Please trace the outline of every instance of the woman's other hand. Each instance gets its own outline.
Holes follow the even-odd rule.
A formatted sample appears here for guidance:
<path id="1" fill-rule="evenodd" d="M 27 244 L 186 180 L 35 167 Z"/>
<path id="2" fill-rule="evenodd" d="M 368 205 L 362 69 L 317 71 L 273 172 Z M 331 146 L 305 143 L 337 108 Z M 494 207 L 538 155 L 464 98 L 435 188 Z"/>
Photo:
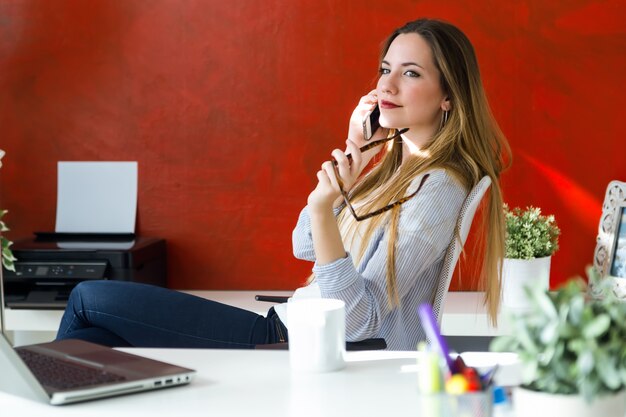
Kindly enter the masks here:
<path id="1" fill-rule="evenodd" d="M 311 210 L 329 210 L 340 205 L 342 200 L 341 189 L 347 192 L 353 187 L 363 168 L 362 155 L 358 146 L 352 141 L 348 139 L 346 152 L 336 149 L 331 152 L 332 159 L 323 163 L 320 170 L 317 173 L 318 184 L 308 197 L 308 204 Z M 351 154 L 351 161 L 345 154 Z M 337 164 L 336 169 L 333 165 L 335 160 Z"/>

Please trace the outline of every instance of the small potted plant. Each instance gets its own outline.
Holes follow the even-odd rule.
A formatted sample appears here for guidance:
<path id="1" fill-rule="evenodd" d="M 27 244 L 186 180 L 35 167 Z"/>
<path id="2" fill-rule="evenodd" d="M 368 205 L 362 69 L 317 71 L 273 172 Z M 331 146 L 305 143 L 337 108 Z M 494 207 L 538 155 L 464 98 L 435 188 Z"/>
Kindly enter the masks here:
<path id="1" fill-rule="evenodd" d="M 550 292 L 537 288 L 526 288 L 532 306 L 528 311 L 511 313 L 511 335 L 496 337 L 489 348 L 496 351 L 508 351 L 517 353 L 522 366 L 522 385 L 513 390 L 513 403 L 517 417 L 565 416 L 572 417 L 625 416 L 626 409 L 626 303 L 620 301 L 612 292 L 610 283 L 607 279 L 600 285 L 593 285 L 594 295 L 589 294 L 588 287 L 581 279 L 571 280 L 558 290 Z M 590 282 L 597 281 L 592 268 L 588 268 Z"/>
<path id="2" fill-rule="evenodd" d="M 2 261 L 1 264 L 3 266 L 8 270 L 15 271 L 15 267 L 14 262 L 16 259 L 13 255 L 10 247 L 13 243 L 4 236 L 4 232 L 9 231 L 9 229 L 2 220 L 2 218 L 7 212 L 7 210 L 0 210 L 0 237 L 1 257 Z"/>
<path id="3" fill-rule="evenodd" d="M 502 289 L 502 302 L 504 306 L 510 309 L 522 310 L 528 308 L 528 301 L 523 287 L 530 286 L 548 290 L 549 284 L 551 257 L 558 249 L 558 239 L 560 232 L 553 215 L 543 216 L 540 209 L 531 206 L 523 210 L 517 207 L 512 210 L 505 204 L 504 211 L 506 227 L 505 252 L 502 275 L 503 280 Z"/>
<path id="4" fill-rule="evenodd" d="M 4 266 L 6 269 L 14 271 L 15 270 L 14 263 L 16 259 L 13 255 L 10 247 L 13 243 L 6 238 L 5 237 L 3 232 L 10 231 L 2 220 L 2 218 L 7 212 L 7 210 L 0 210 L 0 239 L 1 257 L 0 267 Z M 1 161 L 5 153 L 1 148 L 0 151 L 0 168 L 3 166 Z"/>

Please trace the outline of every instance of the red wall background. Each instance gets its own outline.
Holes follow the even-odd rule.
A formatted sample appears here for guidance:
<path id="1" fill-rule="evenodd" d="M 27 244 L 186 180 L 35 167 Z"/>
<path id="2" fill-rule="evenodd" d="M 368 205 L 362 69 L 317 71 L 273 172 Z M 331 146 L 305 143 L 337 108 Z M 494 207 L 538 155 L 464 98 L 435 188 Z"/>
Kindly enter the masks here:
<path id="1" fill-rule="evenodd" d="M 292 259 L 291 232 L 299 212 L 315 182 L 315 171 L 333 148 L 343 146 L 349 116 L 359 97 L 374 85 L 379 44 L 392 29 L 419 16 L 444 18 L 463 28 L 475 45 L 492 108 L 514 150 L 514 166 L 503 177 L 506 202 L 513 206 L 539 205 L 545 213 L 554 213 L 562 230 L 561 249 L 553 259 L 552 284 L 584 271 L 584 265 L 591 263 L 601 206 L 609 180 L 626 180 L 623 76 L 626 72 L 626 5 L 619 0 L 502 1 L 330 1 L 105 0 L 0 0 L 0 147 L 7 151 L 0 177 L 0 207 L 9 209 L 10 238 L 17 239 L 37 230 L 54 230 L 56 195 L 56 165 L 59 160 L 137 160 L 139 164 L 139 194 L 138 233 L 168 239 L 169 287 L 185 289 L 289 289 L 301 284 L 311 265 Z M 470 288 L 470 284 L 456 284 L 454 288 Z"/>

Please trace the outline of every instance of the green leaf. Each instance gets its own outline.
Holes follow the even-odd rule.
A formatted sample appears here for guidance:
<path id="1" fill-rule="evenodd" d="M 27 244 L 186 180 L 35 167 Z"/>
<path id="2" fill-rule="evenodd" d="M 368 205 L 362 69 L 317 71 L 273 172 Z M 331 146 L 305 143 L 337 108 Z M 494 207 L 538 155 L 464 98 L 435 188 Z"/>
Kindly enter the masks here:
<path id="1" fill-rule="evenodd" d="M 14 261 L 12 260 L 7 259 L 3 258 L 2 261 L 2 265 L 8 270 L 15 272 L 15 268 Z"/>
<path id="2" fill-rule="evenodd" d="M 583 337 L 590 339 L 594 339 L 599 337 L 607 331 L 609 327 L 611 322 L 610 317 L 606 314 L 601 314 L 593 319 L 593 320 L 584 326 L 583 331 Z"/>
<path id="3" fill-rule="evenodd" d="M 9 248 L 3 248 L 2 251 L 2 258 L 6 260 L 14 261 L 18 259 L 16 258 L 15 258 L 12 252 Z"/>
<path id="4" fill-rule="evenodd" d="M 577 364 L 580 370 L 581 374 L 585 376 L 591 373 L 593 369 L 595 361 L 592 352 L 588 350 L 583 350 L 580 354 L 577 361 Z"/>
<path id="5" fill-rule="evenodd" d="M 539 350 L 532 337 L 530 332 L 528 328 L 523 325 L 523 323 L 517 322 L 517 326 L 515 328 L 516 333 L 516 337 L 518 341 L 522 348 L 533 355 L 537 355 Z"/>
<path id="6" fill-rule="evenodd" d="M 607 387 L 613 390 L 617 390 L 621 384 L 621 379 L 616 365 L 616 361 L 603 352 L 597 352 L 596 365 L 598 374 L 601 379 Z"/>
<path id="7" fill-rule="evenodd" d="M 539 368 L 537 361 L 528 359 L 524 360 L 526 361 L 522 361 L 522 380 L 526 383 L 533 381 L 537 381 L 538 380 L 537 376 Z"/>
<path id="8" fill-rule="evenodd" d="M 576 296 L 574 296 L 569 304 L 569 321 L 575 326 L 580 325 L 582 319 L 582 315 L 584 308 L 584 298 L 581 294 Z"/>
<path id="9" fill-rule="evenodd" d="M 541 331 L 540 336 L 540 340 L 543 344 L 548 345 L 552 345 L 556 344 L 557 338 L 559 334 L 558 329 L 559 331 L 559 322 L 555 321 L 550 323 Z"/>
<path id="10" fill-rule="evenodd" d="M 587 403 L 591 403 L 597 394 L 599 390 L 599 385 L 597 380 L 585 378 L 581 380 L 579 386 L 579 390 L 583 397 Z"/>
<path id="11" fill-rule="evenodd" d="M 550 364 L 550 363 L 554 358 L 557 351 L 556 347 L 554 346 L 550 346 L 544 350 L 539 356 L 538 354 L 538 361 L 541 366 L 546 366 Z"/>
<path id="12" fill-rule="evenodd" d="M 545 291 L 539 291 L 535 290 L 532 294 L 529 294 L 537 304 L 538 306 L 546 316 L 552 320 L 556 320 L 558 317 L 557 311 L 553 302 Z"/>
<path id="13" fill-rule="evenodd" d="M 567 348 L 572 352 L 574 352 L 578 354 L 583 351 L 584 351 L 587 346 L 586 342 L 582 339 L 576 338 L 578 339 L 573 339 L 567 342 Z"/>
<path id="14" fill-rule="evenodd" d="M 502 335 L 504 336 L 499 336 L 494 338 L 490 343 L 489 349 L 490 351 L 501 352 L 514 351 L 518 344 L 515 338 L 507 335 Z"/>

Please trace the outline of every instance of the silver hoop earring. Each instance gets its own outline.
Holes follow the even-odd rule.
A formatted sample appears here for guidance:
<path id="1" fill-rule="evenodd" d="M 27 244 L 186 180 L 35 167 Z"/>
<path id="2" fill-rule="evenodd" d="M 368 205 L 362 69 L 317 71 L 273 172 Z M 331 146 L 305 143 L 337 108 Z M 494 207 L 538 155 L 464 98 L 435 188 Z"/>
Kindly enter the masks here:
<path id="1" fill-rule="evenodd" d="M 442 114 L 442 116 L 440 128 L 444 128 L 442 127 L 447 123 L 448 119 L 448 115 L 449 111 L 445 110 L 444 111 Z"/>

